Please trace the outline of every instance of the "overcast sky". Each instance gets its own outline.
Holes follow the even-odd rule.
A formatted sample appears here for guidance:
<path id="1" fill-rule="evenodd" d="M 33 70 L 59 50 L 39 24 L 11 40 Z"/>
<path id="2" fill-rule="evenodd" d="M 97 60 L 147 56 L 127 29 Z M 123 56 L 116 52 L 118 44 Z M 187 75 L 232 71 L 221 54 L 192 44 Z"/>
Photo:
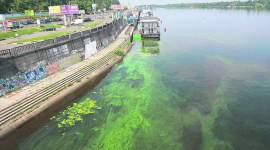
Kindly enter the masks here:
<path id="1" fill-rule="evenodd" d="M 126 4 L 130 3 L 135 6 L 140 5 L 155 4 L 167 4 L 182 3 L 188 3 L 199 2 L 197 3 L 206 2 L 211 2 L 226 1 L 237 1 L 235 0 L 119 0 L 121 4 L 128 5 Z M 240 0 L 242 1 L 244 0 Z"/>

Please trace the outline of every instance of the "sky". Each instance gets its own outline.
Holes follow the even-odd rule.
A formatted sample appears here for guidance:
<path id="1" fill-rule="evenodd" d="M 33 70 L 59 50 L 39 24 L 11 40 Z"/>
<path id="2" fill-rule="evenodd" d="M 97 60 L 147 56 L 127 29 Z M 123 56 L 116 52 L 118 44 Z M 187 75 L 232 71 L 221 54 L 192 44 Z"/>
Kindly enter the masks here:
<path id="1" fill-rule="evenodd" d="M 155 4 L 159 4 L 159 5 L 163 4 L 167 4 L 184 3 L 192 3 L 197 2 L 195 3 L 210 2 L 229 1 L 237 1 L 235 0 L 119 0 L 121 4 L 128 5 L 126 4 L 130 3 L 135 6 L 140 5 Z M 244 0 L 240 0 L 242 1 Z"/>

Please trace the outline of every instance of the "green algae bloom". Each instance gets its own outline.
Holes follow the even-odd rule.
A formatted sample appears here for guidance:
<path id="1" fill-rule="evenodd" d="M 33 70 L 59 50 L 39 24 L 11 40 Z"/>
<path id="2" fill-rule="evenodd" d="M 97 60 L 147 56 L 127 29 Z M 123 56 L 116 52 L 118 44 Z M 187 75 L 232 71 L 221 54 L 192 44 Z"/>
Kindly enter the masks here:
<path id="1" fill-rule="evenodd" d="M 90 98 L 86 98 L 86 100 L 78 104 L 74 102 L 72 107 L 67 107 L 67 109 L 63 111 L 58 115 L 60 116 L 55 117 L 55 116 L 50 119 L 52 120 L 56 118 L 57 118 L 56 121 L 60 123 L 58 123 L 58 128 L 67 128 L 75 125 L 77 121 L 78 122 L 83 122 L 83 120 L 82 116 L 85 115 L 93 113 L 95 113 L 96 112 L 92 109 L 96 109 L 97 110 L 102 108 L 96 105 L 97 101 L 91 100 Z"/>

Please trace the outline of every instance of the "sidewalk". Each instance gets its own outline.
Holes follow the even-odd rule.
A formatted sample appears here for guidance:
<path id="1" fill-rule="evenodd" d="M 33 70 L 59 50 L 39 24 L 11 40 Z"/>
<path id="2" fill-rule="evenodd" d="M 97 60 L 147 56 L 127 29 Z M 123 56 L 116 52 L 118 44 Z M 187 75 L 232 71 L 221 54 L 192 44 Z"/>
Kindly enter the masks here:
<path id="1" fill-rule="evenodd" d="M 66 31 L 74 30 L 75 31 L 83 31 L 91 29 L 92 28 L 82 28 L 82 26 L 70 26 L 72 27 L 64 28 L 57 28 L 57 31 L 38 32 L 37 32 L 33 34 L 25 35 L 23 35 L 18 38 L 11 38 L 4 40 L 0 41 L 0 51 L 3 50 L 12 48 L 17 47 L 24 45 L 26 45 L 30 43 L 18 44 L 7 44 L 13 41 L 21 40 L 26 39 L 33 38 L 41 36 L 48 35 L 52 33 Z M 94 28 L 105 25 L 107 23 L 111 23 L 112 21 L 112 19 L 110 18 L 104 18 L 102 19 L 94 19 L 94 22 L 102 20 L 102 23 L 95 26 Z M 84 25 L 94 23 L 92 22 L 88 22 L 83 24 L 86 24 Z"/>

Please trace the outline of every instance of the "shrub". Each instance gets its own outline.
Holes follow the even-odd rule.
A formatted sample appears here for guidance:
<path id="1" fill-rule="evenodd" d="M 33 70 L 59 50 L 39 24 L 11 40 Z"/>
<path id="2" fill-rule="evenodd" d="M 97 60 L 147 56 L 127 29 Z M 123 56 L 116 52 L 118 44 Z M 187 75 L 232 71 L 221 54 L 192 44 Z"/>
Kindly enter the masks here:
<path id="1" fill-rule="evenodd" d="M 122 49 L 116 49 L 114 50 L 115 54 L 117 54 L 119 56 L 124 56 L 124 50 Z"/>
<path id="2" fill-rule="evenodd" d="M 67 83 L 66 86 L 67 87 L 71 86 L 73 84 L 71 83 Z"/>

